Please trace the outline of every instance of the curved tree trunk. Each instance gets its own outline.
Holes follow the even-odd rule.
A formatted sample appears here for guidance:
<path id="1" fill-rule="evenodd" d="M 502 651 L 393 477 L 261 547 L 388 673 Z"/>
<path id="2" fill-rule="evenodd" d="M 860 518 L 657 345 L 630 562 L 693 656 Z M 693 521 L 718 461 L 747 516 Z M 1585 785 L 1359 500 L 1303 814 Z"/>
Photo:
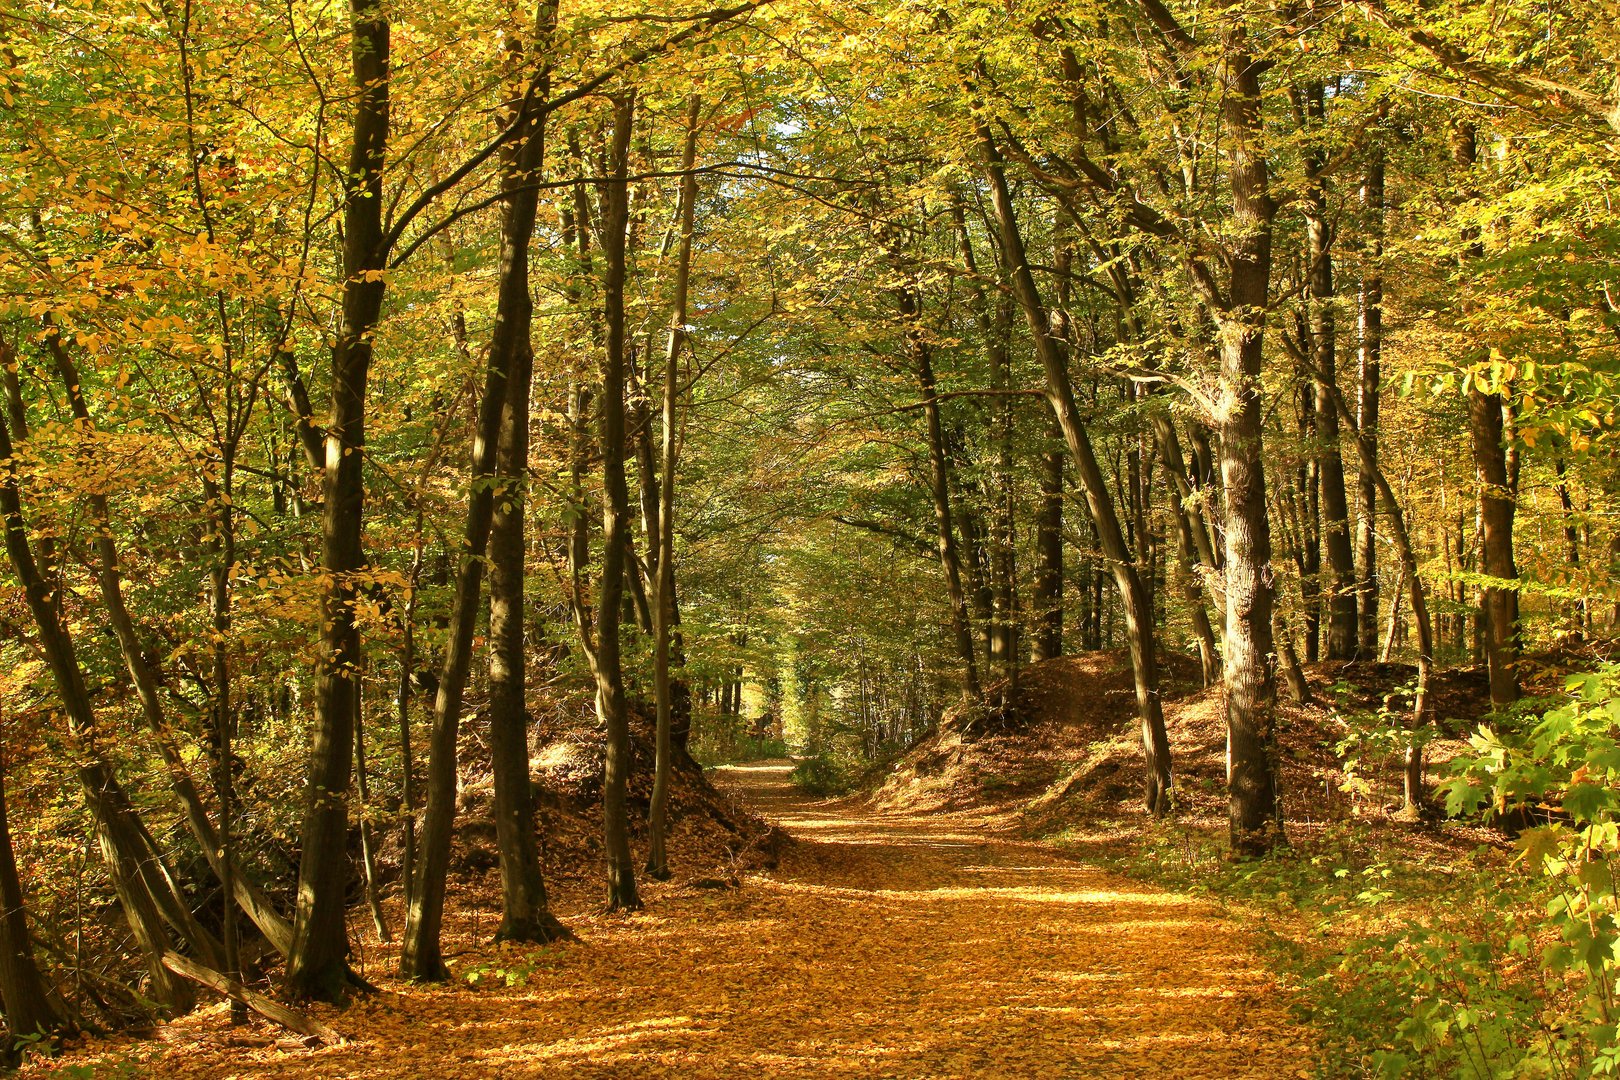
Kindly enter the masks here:
<path id="1" fill-rule="evenodd" d="M 0 423 L 0 462 L 6 465 L 0 484 L 0 513 L 4 518 L 5 545 L 39 635 L 41 645 L 72 734 L 84 744 L 77 777 L 95 825 L 107 871 L 151 978 L 151 997 L 172 1014 L 188 1011 L 196 1001 L 189 986 L 166 969 L 161 958 L 172 948 L 154 891 L 153 874 L 168 876 L 146 831 L 136 817 L 127 795 L 94 745 L 97 723 L 73 644 L 31 550 L 22 509 L 10 433 Z"/>
<path id="2" fill-rule="evenodd" d="M 1076 403 L 1063 346 L 1050 334 L 1050 320 L 1032 275 L 1005 176 L 1005 163 L 988 126 L 979 126 L 978 133 L 1005 263 L 1046 375 L 1048 398 L 1075 463 L 1101 548 L 1119 592 L 1125 617 L 1145 756 L 1145 802 L 1150 811 L 1161 814 L 1169 809 L 1171 774 L 1170 752 L 1160 697 L 1151 612 L 1148 597 L 1125 540 L 1118 514 Z"/>

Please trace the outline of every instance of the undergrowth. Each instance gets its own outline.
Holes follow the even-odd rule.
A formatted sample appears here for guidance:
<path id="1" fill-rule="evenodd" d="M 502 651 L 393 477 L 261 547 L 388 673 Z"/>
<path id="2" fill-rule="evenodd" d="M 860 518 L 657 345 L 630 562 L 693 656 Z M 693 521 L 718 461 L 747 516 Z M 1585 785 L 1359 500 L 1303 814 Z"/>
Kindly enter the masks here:
<path id="1" fill-rule="evenodd" d="M 1560 1031 L 1566 993 L 1533 959 L 1536 943 L 1526 929 L 1539 921 L 1547 901 L 1538 881 L 1507 866 L 1501 850 L 1488 846 L 1457 854 L 1426 854 L 1405 830 L 1354 823 L 1333 825 L 1266 859 L 1233 863 L 1213 832 L 1174 822 L 1150 826 L 1135 853 L 1117 859 L 1119 870 L 1189 894 L 1208 896 L 1249 918 L 1278 969 L 1300 986 L 1304 1019 L 1324 1035 L 1317 1067 L 1321 1077 L 1555 1077 L 1587 1075 L 1590 1053 Z"/>
<path id="2" fill-rule="evenodd" d="M 848 793 L 856 783 L 858 775 L 832 754 L 820 754 L 801 759 L 790 775 L 791 781 L 801 790 L 813 795 L 840 795 Z"/>

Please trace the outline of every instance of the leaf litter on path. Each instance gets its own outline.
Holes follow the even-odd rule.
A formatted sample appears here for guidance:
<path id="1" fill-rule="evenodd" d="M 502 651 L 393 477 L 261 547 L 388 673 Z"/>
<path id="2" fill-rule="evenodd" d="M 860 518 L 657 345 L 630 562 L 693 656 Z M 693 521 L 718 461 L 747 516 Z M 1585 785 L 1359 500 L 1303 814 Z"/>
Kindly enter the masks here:
<path id="1" fill-rule="evenodd" d="M 558 910 L 584 940 L 577 945 L 497 949 L 484 941 L 495 920 L 458 910 L 447 929 L 464 953 L 452 961 L 464 981 L 442 987 L 413 987 L 382 977 L 383 992 L 321 1017 L 351 1036 L 347 1044 L 307 1051 L 240 1044 L 212 1011 L 169 1026 L 158 1041 L 93 1043 L 40 1073 L 104 1063 L 112 1074 L 211 1078 L 310 1077 L 391 1080 L 507 1077 L 606 1079 L 794 1076 L 823 1078 L 1125 1077 L 1282 1077 L 1310 1075 L 1311 1034 L 1290 1017 L 1287 991 L 1259 963 L 1240 932 L 1207 903 L 1133 884 L 1041 844 L 1012 838 L 970 815 L 879 813 L 850 802 L 819 801 L 799 794 L 787 780 L 791 763 L 773 762 L 715 770 L 720 784 L 798 838 L 774 874 L 746 877 L 738 890 L 649 883 L 647 911 L 629 916 L 603 915 L 584 894 L 565 894 Z M 393 954 L 368 945 L 370 974 L 391 969 Z"/>

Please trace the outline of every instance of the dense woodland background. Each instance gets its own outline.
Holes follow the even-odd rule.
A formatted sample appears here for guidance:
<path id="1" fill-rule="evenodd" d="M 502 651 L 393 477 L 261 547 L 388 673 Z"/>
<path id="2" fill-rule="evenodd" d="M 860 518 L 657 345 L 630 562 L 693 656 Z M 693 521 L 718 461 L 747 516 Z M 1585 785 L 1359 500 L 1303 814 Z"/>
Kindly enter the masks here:
<path id="1" fill-rule="evenodd" d="M 1164 715 L 1171 681 L 1212 688 L 1227 753 L 1221 851 L 1194 876 L 1231 883 L 1387 864 L 1452 892 L 1379 925 L 1381 959 L 1351 974 L 1395 1019 L 1350 1030 L 1359 1069 L 1568 1076 L 1615 1068 L 1620 756 L 1609 642 L 1620 626 L 1615 438 L 1620 329 L 1615 8 L 1571 1 L 747 0 L 730 7 L 571 3 L 56 0 L 0 12 L 0 357 L 4 362 L 0 683 L 0 982 L 11 1045 L 187 1012 L 206 986 L 263 1009 L 364 991 L 349 950 L 367 906 L 412 979 L 449 978 L 439 939 L 462 819 L 492 822 L 501 883 L 500 938 L 543 943 L 569 934 L 547 905 L 544 769 L 568 760 L 603 833 L 567 866 L 605 886 L 610 908 L 639 908 L 638 881 L 682 869 L 669 806 L 703 783 L 693 763 L 793 750 L 805 784 L 841 790 L 942 730 L 971 741 L 1017 726 L 1022 670 L 1063 655 L 1119 648 L 1131 675 L 1108 720 L 1141 744 L 1131 781 L 1144 852 L 1197 810 Z M 1356 697 L 1331 715 L 1341 816 L 1380 820 L 1383 839 L 1329 837 L 1346 860 L 1321 862 L 1317 802 L 1279 782 L 1279 709 Z M 1482 812 L 1520 837 L 1468 871 L 1427 865 L 1405 837 L 1472 828 Z M 1500 941 L 1445 918 L 1473 896 L 1504 911 Z"/>

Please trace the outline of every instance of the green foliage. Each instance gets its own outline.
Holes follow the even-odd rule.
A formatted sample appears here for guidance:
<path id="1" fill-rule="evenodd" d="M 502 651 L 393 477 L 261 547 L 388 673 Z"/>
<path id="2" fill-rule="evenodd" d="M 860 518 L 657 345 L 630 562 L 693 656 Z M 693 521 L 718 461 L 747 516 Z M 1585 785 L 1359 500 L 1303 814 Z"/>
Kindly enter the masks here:
<path id="1" fill-rule="evenodd" d="M 852 789 L 856 778 L 850 769 L 829 753 L 803 758 L 792 771 L 790 778 L 795 785 L 807 793 L 819 795 L 843 795 Z"/>
<path id="2" fill-rule="evenodd" d="M 1221 844 L 1173 823 L 1151 832 L 1141 852 L 1122 860 L 1124 870 L 1247 911 L 1262 928 L 1272 961 L 1301 985 L 1305 1019 L 1323 1033 L 1317 1069 L 1321 1077 L 1541 1077 L 1586 1075 L 1598 1046 L 1590 1034 L 1561 1029 L 1564 985 L 1533 962 L 1528 926 L 1545 908 L 1546 898 L 1537 881 L 1515 874 L 1491 847 L 1453 858 L 1424 857 L 1394 834 L 1359 825 L 1333 825 L 1266 859 L 1230 862 Z"/>
<path id="3" fill-rule="evenodd" d="M 1558 1029 L 1574 1042 L 1611 1049 L 1594 1057 L 1591 1072 L 1606 1074 L 1620 1071 L 1620 1053 L 1613 1052 L 1617 1033 L 1617 992 L 1620 988 L 1620 929 L 1615 859 L 1620 853 L 1620 666 L 1608 665 L 1593 673 L 1571 677 L 1566 685 L 1572 699 L 1522 729 L 1482 727 L 1470 740 L 1473 754 L 1457 763 L 1456 773 L 1446 786 L 1448 808 L 1454 813 L 1485 808 L 1496 814 L 1519 813 L 1543 822 L 1521 833 L 1518 843 L 1525 868 L 1541 875 L 1547 893 L 1543 916 L 1535 929 L 1536 954 L 1548 977 L 1570 987 L 1574 999 L 1558 1019 Z"/>
<path id="4" fill-rule="evenodd" d="M 712 730 L 706 738 L 692 740 L 689 751 L 694 760 L 705 767 L 790 757 L 790 750 L 787 743 L 779 738 L 768 737 L 756 738 L 744 736 L 733 739 L 719 739 Z"/>

